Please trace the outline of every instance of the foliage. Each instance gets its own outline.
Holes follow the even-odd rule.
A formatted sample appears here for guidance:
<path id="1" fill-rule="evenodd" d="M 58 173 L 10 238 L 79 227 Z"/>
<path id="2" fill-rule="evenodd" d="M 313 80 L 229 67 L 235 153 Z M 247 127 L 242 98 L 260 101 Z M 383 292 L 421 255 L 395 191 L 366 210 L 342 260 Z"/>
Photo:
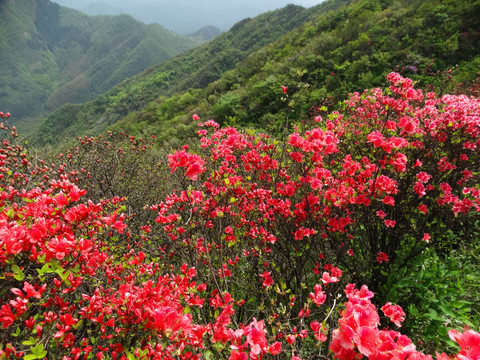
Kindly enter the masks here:
<path id="1" fill-rule="evenodd" d="M 404 324 L 408 335 L 422 343 L 421 348 L 431 350 L 439 346 L 452 345 L 445 326 L 461 328 L 464 324 L 475 329 L 480 322 L 480 313 L 477 287 L 479 282 L 478 275 L 478 242 L 476 238 L 468 241 L 468 245 L 461 245 L 458 249 L 452 250 L 445 254 L 435 252 L 431 247 L 414 259 L 410 259 L 411 265 L 401 270 L 391 272 L 385 285 L 381 290 L 385 297 L 403 306 L 409 314 Z"/>
<path id="2" fill-rule="evenodd" d="M 212 41 L 169 61 L 159 64 L 140 74 L 123 82 L 90 103 L 67 109 L 60 109 L 47 118 L 35 138 L 38 143 L 43 144 L 47 143 L 56 144 L 59 140 L 56 136 L 60 135 L 72 136 L 88 130 L 103 130 L 107 125 L 111 125 L 124 118 L 134 111 L 138 111 L 160 96 L 173 96 L 170 102 L 175 102 L 176 98 L 181 96 L 191 88 L 201 88 L 220 78 L 222 74 L 233 68 L 241 61 L 260 48 L 279 39 L 289 31 L 301 25 L 310 15 L 309 11 L 299 6 L 290 5 L 285 8 L 263 14 L 251 19 L 245 19 L 233 26 L 231 30 L 223 33 Z M 59 125 L 57 121 L 61 117 L 68 118 L 70 123 Z M 157 116 L 159 110 L 148 114 L 149 118 Z M 164 130 L 168 132 L 169 126 L 165 126 Z M 142 129 L 143 124 L 137 126 Z M 61 113 L 66 116 L 57 115 Z M 133 132 L 128 129 L 129 134 Z"/>
<path id="3" fill-rule="evenodd" d="M 64 149 L 62 153 L 52 155 L 44 161 L 36 166 L 35 172 L 45 181 L 61 176 L 83 189 L 88 189 L 88 198 L 96 203 L 113 198 L 122 198 L 126 203 L 125 211 L 128 216 L 125 220 L 131 228 L 137 228 L 155 219 L 154 213 L 144 209 L 147 204 L 154 204 L 161 198 L 165 197 L 169 187 L 166 181 L 168 173 L 165 158 L 152 149 L 155 139 L 153 138 L 148 143 L 145 139 L 137 138 L 123 132 L 119 134 L 109 133 L 105 136 L 79 138 L 73 147 Z"/>

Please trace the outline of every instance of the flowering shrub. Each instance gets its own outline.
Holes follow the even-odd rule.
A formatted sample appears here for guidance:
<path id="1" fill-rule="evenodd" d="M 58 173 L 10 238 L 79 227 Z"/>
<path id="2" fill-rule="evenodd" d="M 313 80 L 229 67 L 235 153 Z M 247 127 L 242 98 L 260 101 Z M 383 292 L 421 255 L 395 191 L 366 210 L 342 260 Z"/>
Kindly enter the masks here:
<path id="1" fill-rule="evenodd" d="M 334 277 L 340 271 L 335 265 L 345 271 L 348 280 L 368 284 L 375 290 L 393 266 L 398 266 L 397 257 L 407 258 L 419 253 L 428 246 L 440 248 L 453 247 L 450 234 L 460 228 L 476 234 L 474 225 L 480 209 L 480 190 L 476 175 L 479 164 L 478 154 L 480 124 L 478 99 L 459 95 L 445 95 L 439 99 L 434 93 L 425 94 L 408 80 L 393 72 L 388 77 L 392 84 L 385 94 L 380 88 L 352 94 L 345 104 L 344 113 L 334 112 L 324 118 L 317 116 L 310 127 L 295 130 L 283 143 L 254 131 L 241 132 L 234 128 L 220 128 L 212 121 L 200 124 L 202 154 L 192 155 L 185 149 L 169 158 L 172 172 L 184 167 L 186 177 L 180 177 L 179 189 L 153 209 L 160 211 L 157 222 L 163 225 L 169 239 L 160 240 L 172 249 L 172 255 L 196 264 L 201 258 L 206 268 L 202 273 L 217 279 L 223 290 L 236 286 L 242 295 L 252 286 L 251 282 L 229 284 L 228 278 L 237 279 L 242 274 L 249 279 L 256 277 L 258 289 L 275 289 L 283 284 L 295 294 L 301 308 L 308 295 L 302 288 L 311 289 L 324 273 Z M 181 157 L 198 161 L 195 179 L 188 176 L 189 162 L 179 165 Z M 253 303 L 262 302 L 264 294 L 258 290 L 258 297 Z M 268 272 L 268 282 L 261 283 L 263 272 Z"/>
<path id="2" fill-rule="evenodd" d="M 476 98 L 459 95 L 438 96 L 415 88 L 410 80 L 392 72 L 387 78 L 392 84 L 388 90 L 374 89 L 350 96 L 341 112 L 316 117 L 281 141 L 251 130 L 241 131 L 231 127 L 221 129 L 212 119 L 199 124 L 200 146 L 198 153 L 185 146 L 168 157 L 171 192 L 149 208 L 156 213 L 155 222 L 138 227 L 124 211 L 129 200 L 116 191 L 110 199 L 102 193 L 95 202 L 84 199 L 89 195 L 81 186 L 73 155 L 54 171 L 31 164 L 27 152 L 5 137 L 0 150 L 0 276 L 4 279 L 0 285 L 0 358 L 23 357 L 27 359 L 50 357 L 68 359 L 95 358 L 128 359 L 301 359 L 332 354 L 339 359 L 403 359 L 432 358 L 417 351 L 411 340 L 397 331 L 384 329 L 387 317 L 398 329 L 407 315 L 401 307 L 386 301 L 379 316 L 371 297 L 390 269 L 403 266 L 396 259 L 407 258 L 429 246 L 443 250 L 454 246 L 447 235 L 462 227 L 473 232 L 480 208 L 480 189 L 477 179 L 480 124 L 480 104 Z M 461 351 L 454 358 L 473 359 L 480 357 L 479 334 L 470 329 L 449 331 L 450 338 L 459 344 Z M 101 151 L 102 142 L 86 139 L 90 146 Z M 364 284 L 359 291 L 350 282 Z M 436 355 L 440 359 L 449 359 L 444 353 Z"/>
<path id="3" fill-rule="evenodd" d="M 339 321 L 339 327 L 333 331 L 330 348 L 337 359 L 353 359 L 365 357 L 372 359 L 432 359 L 432 357 L 417 351 L 415 346 L 409 338 L 394 330 L 378 330 L 379 316 L 375 307 L 370 300 L 374 294 L 364 285 L 359 291 L 350 284 L 345 290 L 348 301 L 345 309 Z M 450 338 L 459 344 L 461 348 L 457 358 L 462 359 L 474 359 L 480 355 L 480 334 L 470 330 L 460 333 L 455 330 L 450 330 L 449 334 Z M 398 327 L 404 319 L 404 314 L 401 308 L 388 303 L 381 309 Z M 445 353 L 437 354 L 437 359 L 451 359 Z"/>
<path id="4" fill-rule="evenodd" d="M 89 199 L 96 202 L 117 197 L 127 199 L 122 202 L 123 210 L 129 215 L 124 219 L 134 230 L 156 218 L 154 213 L 143 211 L 146 204 L 151 204 L 166 196 L 169 183 L 165 181 L 169 171 L 163 158 L 153 150 L 154 138 L 149 141 L 122 132 L 118 134 L 110 132 L 98 136 L 77 138 L 75 143 L 58 154 L 51 155 L 43 161 L 38 160 L 34 161 L 34 173 L 30 178 L 31 186 L 43 186 L 61 175 L 79 187 L 87 190 Z"/>

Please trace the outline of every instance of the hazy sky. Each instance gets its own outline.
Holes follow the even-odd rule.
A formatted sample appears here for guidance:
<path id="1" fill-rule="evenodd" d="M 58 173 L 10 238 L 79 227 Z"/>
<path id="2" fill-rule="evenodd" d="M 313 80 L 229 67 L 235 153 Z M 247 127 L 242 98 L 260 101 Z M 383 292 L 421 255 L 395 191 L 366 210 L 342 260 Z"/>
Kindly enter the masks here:
<path id="1" fill-rule="evenodd" d="M 208 8 L 213 5 L 220 6 L 230 6 L 235 7 L 239 4 L 262 8 L 268 8 L 272 9 L 285 6 L 285 4 L 292 3 L 307 6 L 312 6 L 321 3 L 323 0 L 242 0 L 137 0 L 133 1 L 129 0 L 51 0 L 60 4 L 67 4 L 72 7 L 77 8 L 85 7 L 87 5 L 91 3 L 104 3 L 110 6 L 123 7 L 127 6 L 130 7 L 148 5 L 194 5 L 197 7 L 204 7 Z"/>
<path id="2" fill-rule="evenodd" d="M 313 6 L 318 4 L 322 2 L 323 1 L 315 0 L 303 0 L 305 1 L 300 1 L 299 4 L 306 6 Z"/>
<path id="3" fill-rule="evenodd" d="M 261 13 L 283 7 L 291 3 L 306 7 L 315 6 L 324 0 L 134 0 L 51 0 L 57 3 L 83 11 L 91 15 L 101 14 L 106 15 L 114 15 L 122 13 L 126 13 L 145 23 L 158 23 L 178 33 L 187 34 L 207 25 L 213 25 L 227 31 L 235 23 L 247 17 L 253 17 Z"/>

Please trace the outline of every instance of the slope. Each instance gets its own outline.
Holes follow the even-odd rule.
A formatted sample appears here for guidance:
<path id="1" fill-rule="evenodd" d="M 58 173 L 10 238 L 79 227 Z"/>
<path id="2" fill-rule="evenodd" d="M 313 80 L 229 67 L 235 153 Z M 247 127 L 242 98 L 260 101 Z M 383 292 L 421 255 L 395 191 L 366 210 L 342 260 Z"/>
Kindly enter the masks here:
<path id="1" fill-rule="evenodd" d="M 161 95 L 166 96 L 178 92 L 183 92 L 190 88 L 202 88 L 219 78 L 223 73 L 235 67 L 237 63 L 245 59 L 248 55 L 281 37 L 289 31 L 306 21 L 309 15 L 308 11 L 302 7 L 290 5 L 282 9 L 266 13 L 252 19 L 248 18 L 236 24 L 227 32 L 223 33 L 212 41 L 192 50 L 186 52 L 164 63 L 155 66 L 138 75 L 126 80 L 111 90 L 101 95 L 93 101 L 85 104 L 79 105 L 68 104 L 51 114 L 45 121 L 36 137 L 39 143 L 55 143 L 66 137 L 71 137 L 90 129 L 94 131 L 102 130 L 107 126 L 117 122 L 131 112 L 140 110 L 144 106 Z"/>
<path id="2" fill-rule="evenodd" d="M 126 15 L 116 16 L 88 16 L 78 11 L 62 7 L 48 0 L 27 0 L 23 1 L 1 1 L 0 6 L 0 32 L 0 52 L 2 53 L 0 102 L 4 108 L 15 114 L 16 124 L 20 126 L 28 124 L 32 126 L 46 114 L 67 102 L 80 103 L 90 100 L 109 89 L 122 80 L 138 73 L 152 65 L 165 60 L 183 51 L 198 45 L 199 41 L 177 35 L 158 25 L 145 25 Z"/>

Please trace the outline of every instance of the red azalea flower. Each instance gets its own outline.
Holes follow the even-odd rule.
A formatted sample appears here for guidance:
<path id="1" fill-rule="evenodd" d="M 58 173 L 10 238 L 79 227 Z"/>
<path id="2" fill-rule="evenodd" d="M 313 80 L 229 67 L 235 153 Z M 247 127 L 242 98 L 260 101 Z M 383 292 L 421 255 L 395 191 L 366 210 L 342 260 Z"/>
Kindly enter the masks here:
<path id="1" fill-rule="evenodd" d="M 271 277 L 271 272 L 263 272 L 265 273 L 258 275 L 263 278 L 264 278 L 264 281 L 262 285 L 264 287 L 268 287 L 272 286 L 274 282 L 272 276 Z"/>

